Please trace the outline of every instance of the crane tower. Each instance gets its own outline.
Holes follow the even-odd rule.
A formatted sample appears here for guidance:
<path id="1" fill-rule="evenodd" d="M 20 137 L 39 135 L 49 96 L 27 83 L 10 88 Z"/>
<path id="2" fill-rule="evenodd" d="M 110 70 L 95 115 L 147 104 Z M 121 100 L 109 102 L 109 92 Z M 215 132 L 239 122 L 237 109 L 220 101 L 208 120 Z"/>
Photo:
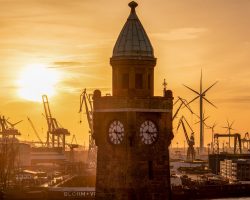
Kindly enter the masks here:
<path id="1" fill-rule="evenodd" d="M 177 130 L 178 130 L 181 124 L 185 135 L 185 137 L 188 145 L 187 154 L 187 160 L 192 161 L 195 159 L 195 154 L 194 143 L 195 145 L 194 133 L 191 127 L 183 115 L 180 120 L 178 125 Z M 191 134 L 189 138 L 187 131 L 187 130 L 185 126 L 184 122 L 186 123 L 191 131 Z"/>
<path id="2" fill-rule="evenodd" d="M 59 127 L 56 119 L 52 117 L 49 105 L 49 103 L 47 95 L 43 95 L 42 98 L 45 112 L 45 116 L 47 121 L 48 128 L 47 135 L 47 141 L 46 143 L 47 147 L 51 147 L 50 144 L 50 143 L 52 144 L 52 148 L 59 147 L 63 148 L 64 151 L 65 149 L 65 137 L 71 134 L 69 132 L 67 129 Z"/>
<path id="3" fill-rule="evenodd" d="M 89 141 L 88 158 L 88 163 L 90 168 L 95 168 L 96 166 L 97 149 L 94 138 L 93 137 L 93 109 L 92 102 L 90 96 L 91 95 L 88 95 L 85 88 L 81 95 L 80 96 L 80 106 L 79 113 L 83 112 L 82 111 L 83 104 L 84 104 L 86 112 L 89 129 Z"/>

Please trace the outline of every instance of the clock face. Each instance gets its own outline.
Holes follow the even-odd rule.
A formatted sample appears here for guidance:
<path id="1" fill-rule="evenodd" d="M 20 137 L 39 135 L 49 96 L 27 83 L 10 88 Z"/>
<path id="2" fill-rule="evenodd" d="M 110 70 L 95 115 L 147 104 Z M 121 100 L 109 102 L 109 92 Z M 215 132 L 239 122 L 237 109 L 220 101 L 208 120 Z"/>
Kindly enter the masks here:
<path id="1" fill-rule="evenodd" d="M 151 144 L 155 142 L 158 136 L 158 132 L 155 124 L 151 121 L 149 120 L 147 120 L 143 122 L 140 127 L 140 135 L 141 141 L 145 144 Z"/>
<path id="2" fill-rule="evenodd" d="M 111 143 L 116 144 L 120 144 L 122 141 L 124 137 L 124 125 L 118 120 L 114 120 L 110 125 L 108 131 L 108 135 L 111 142 Z"/>

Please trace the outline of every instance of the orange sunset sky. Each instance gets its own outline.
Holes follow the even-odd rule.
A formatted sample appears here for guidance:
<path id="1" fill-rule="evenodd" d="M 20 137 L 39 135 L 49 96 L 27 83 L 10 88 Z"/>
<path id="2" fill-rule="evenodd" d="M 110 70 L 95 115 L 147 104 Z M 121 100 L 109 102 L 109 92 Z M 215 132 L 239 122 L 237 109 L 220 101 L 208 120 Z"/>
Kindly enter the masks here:
<path id="1" fill-rule="evenodd" d="M 101 89 L 103 94 L 111 92 L 111 68 L 109 62 L 115 42 L 130 12 L 127 0 L 4 0 L 0 0 L 0 114 L 10 118 L 11 122 L 25 120 L 16 126 L 23 135 L 19 139 L 33 140 L 37 139 L 27 120 L 27 115 L 31 118 L 44 142 L 47 129 L 46 121 L 42 115 L 43 111 L 41 96 L 44 92 L 48 94 L 52 113 L 63 126 L 76 136 L 78 143 L 88 145 L 88 130 L 86 115 L 82 115 L 83 123 L 79 125 L 79 95 L 85 87 L 90 93 L 96 88 Z M 205 102 L 205 114 L 209 116 L 207 124 L 217 123 L 216 132 L 225 133 L 226 120 L 235 121 L 233 127 L 235 131 L 243 134 L 250 129 L 250 16 L 250 0 L 138 0 L 137 13 L 153 45 L 157 62 L 155 69 L 155 95 L 162 95 L 162 83 L 165 78 L 175 97 L 180 96 L 190 101 L 196 95 L 183 86 L 184 83 L 198 91 L 201 68 L 203 72 L 203 81 L 205 89 L 215 82 L 220 81 L 205 96 L 218 107 L 218 110 Z M 199 120 L 195 117 L 185 113 L 195 131 L 196 146 L 199 144 L 199 124 L 193 124 Z M 184 137 L 182 131 L 175 131 L 173 146 L 179 141 L 179 146 L 183 146 Z M 205 147 L 211 140 L 211 130 L 205 129 Z M 198 100 L 190 105 L 198 115 Z M 175 128 L 178 119 L 174 123 Z M 68 141 L 72 140 L 70 135 Z"/>

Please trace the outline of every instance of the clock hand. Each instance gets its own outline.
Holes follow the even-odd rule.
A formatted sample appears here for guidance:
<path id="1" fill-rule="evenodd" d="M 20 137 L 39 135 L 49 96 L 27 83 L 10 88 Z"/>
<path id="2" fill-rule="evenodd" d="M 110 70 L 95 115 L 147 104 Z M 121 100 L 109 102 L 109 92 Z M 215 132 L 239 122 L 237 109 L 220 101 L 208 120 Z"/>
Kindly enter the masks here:
<path id="1" fill-rule="evenodd" d="M 149 130 L 148 128 L 145 132 L 146 134 L 147 140 L 150 140 L 151 139 L 151 135 L 149 131 Z"/>
<path id="2" fill-rule="evenodd" d="M 157 132 L 149 132 L 148 130 L 147 134 L 149 135 L 150 139 L 154 139 L 154 134 Z"/>
<path id="3" fill-rule="evenodd" d="M 121 142 L 122 138 L 122 135 L 121 134 L 123 133 L 115 130 L 114 131 L 114 132 L 118 140 Z"/>

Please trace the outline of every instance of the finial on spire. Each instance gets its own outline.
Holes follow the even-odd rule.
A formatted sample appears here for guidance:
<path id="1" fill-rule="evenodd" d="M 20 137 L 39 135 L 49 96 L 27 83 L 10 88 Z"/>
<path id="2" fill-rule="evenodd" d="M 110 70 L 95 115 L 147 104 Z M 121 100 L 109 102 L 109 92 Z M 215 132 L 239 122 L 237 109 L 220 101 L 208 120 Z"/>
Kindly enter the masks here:
<path id="1" fill-rule="evenodd" d="M 128 4 L 131 9 L 131 12 L 134 13 L 135 12 L 135 8 L 139 5 L 134 1 L 132 1 Z"/>

